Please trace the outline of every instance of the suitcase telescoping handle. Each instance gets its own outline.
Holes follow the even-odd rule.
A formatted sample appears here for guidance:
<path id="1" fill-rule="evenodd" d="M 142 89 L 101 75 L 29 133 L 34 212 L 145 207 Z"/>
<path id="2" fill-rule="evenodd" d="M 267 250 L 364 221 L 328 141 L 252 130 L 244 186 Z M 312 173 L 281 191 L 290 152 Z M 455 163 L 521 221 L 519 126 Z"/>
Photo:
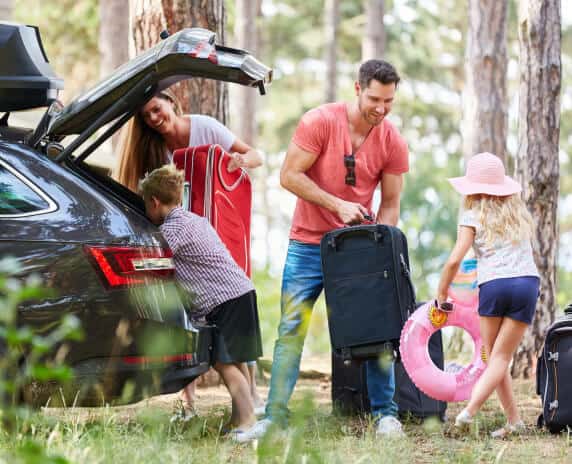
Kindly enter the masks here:
<path id="1" fill-rule="evenodd" d="M 334 249 L 337 249 L 338 245 L 346 238 L 351 236 L 354 237 L 357 235 L 370 235 L 374 241 L 381 243 L 383 240 L 383 230 L 384 226 L 380 224 L 376 224 L 374 225 L 360 226 L 362 225 L 355 226 L 351 226 L 329 232 L 327 241 L 329 246 Z"/>

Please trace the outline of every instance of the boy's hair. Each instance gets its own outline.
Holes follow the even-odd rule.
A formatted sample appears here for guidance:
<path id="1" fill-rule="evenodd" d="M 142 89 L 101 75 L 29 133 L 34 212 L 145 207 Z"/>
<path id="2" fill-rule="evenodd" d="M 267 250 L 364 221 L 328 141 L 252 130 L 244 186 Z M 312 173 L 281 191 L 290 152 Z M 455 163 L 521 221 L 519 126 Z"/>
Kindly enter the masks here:
<path id="1" fill-rule="evenodd" d="M 469 195 L 465 197 L 464 204 L 465 209 L 475 211 L 484 234 L 484 239 L 487 244 L 492 244 L 496 239 L 507 240 L 516 243 L 533 237 L 535 226 L 534 221 L 524 202 L 519 194 L 515 194 L 507 196 L 496 196 L 481 194 Z"/>
<path id="2" fill-rule="evenodd" d="M 154 170 L 145 176 L 139 183 L 139 191 L 145 200 L 155 197 L 162 203 L 169 205 L 180 204 L 182 198 L 184 179 L 184 172 L 179 170 L 172 163 L 163 166 Z"/>
<path id="3" fill-rule="evenodd" d="M 361 64 L 358 75 L 358 81 L 361 87 L 365 88 L 369 86 L 371 80 L 376 80 L 385 85 L 393 83 L 397 86 L 400 81 L 400 77 L 393 65 L 392 65 L 386 61 L 377 59 L 371 59 Z"/>

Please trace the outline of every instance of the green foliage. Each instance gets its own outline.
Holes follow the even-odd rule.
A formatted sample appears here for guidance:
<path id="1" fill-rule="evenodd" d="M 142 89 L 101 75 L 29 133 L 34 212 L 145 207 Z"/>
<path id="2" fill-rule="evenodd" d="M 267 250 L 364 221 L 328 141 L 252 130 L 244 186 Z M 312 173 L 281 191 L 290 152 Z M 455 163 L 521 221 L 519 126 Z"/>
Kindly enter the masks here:
<path id="1" fill-rule="evenodd" d="M 17 311 L 20 303 L 32 299 L 37 300 L 51 296 L 51 292 L 42 287 L 38 277 L 31 276 L 23 280 L 17 278 L 20 266 L 16 260 L 7 258 L 0 261 L 0 373 L 0 409 L 10 413 L 10 409 L 15 407 L 19 401 L 22 388 L 32 380 L 64 382 L 71 378 L 71 370 L 63 364 L 62 358 L 49 359 L 47 355 L 58 349 L 64 350 L 63 343 L 68 340 L 79 340 L 81 336 L 80 322 L 74 315 L 65 315 L 59 325 L 47 334 L 36 334 L 28 327 L 18 325 Z"/>
<path id="2" fill-rule="evenodd" d="M 64 79 L 64 93 L 59 97 L 63 101 L 68 101 L 91 86 L 99 77 L 99 62 L 98 35 L 99 21 L 98 0 L 18 0 L 15 4 L 14 15 L 15 21 L 38 26 L 47 56 L 56 74 Z"/>

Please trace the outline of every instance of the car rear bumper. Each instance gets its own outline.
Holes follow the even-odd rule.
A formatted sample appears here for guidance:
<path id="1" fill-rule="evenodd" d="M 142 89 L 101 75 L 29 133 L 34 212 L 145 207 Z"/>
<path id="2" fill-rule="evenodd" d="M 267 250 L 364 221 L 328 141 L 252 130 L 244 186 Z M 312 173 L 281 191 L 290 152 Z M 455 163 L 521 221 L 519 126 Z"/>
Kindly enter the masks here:
<path id="1" fill-rule="evenodd" d="M 72 365 L 74 379 L 62 386 L 50 382 L 42 384 L 34 382 L 24 390 L 24 400 L 29 403 L 40 406 L 48 404 L 55 406 L 102 406 L 106 404 L 116 405 L 133 403 L 147 397 L 160 394 L 171 393 L 181 390 L 193 380 L 208 370 L 211 364 L 212 340 L 212 327 L 202 327 L 192 335 L 192 352 L 163 355 L 119 356 L 101 357 L 85 359 Z"/>

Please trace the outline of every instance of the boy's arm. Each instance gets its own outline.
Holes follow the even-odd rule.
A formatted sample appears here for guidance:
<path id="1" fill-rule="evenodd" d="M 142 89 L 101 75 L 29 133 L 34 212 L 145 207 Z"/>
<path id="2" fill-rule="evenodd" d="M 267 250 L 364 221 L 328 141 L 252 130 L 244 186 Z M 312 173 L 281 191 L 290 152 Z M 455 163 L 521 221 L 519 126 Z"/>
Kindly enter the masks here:
<path id="1" fill-rule="evenodd" d="M 173 254 L 173 255 L 178 254 L 180 246 L 179 234 L 174 230 L 172 228 L 168 228 L 164 226 L 160 226 L 159 229 L 166 241 Z"/>
<path id="2" fill-rule="evenodd" d="M 439 303 L 445 302 L 447 298 L 448 289 L 452 281 L 458 270 L 460 264 L 466 254 L 474 242 L 475 230 L 473 227 L 460 225 L 458 230 L 457 241 L 442 271 L 440 281 L 438 286 L 437 299 Z"/>

